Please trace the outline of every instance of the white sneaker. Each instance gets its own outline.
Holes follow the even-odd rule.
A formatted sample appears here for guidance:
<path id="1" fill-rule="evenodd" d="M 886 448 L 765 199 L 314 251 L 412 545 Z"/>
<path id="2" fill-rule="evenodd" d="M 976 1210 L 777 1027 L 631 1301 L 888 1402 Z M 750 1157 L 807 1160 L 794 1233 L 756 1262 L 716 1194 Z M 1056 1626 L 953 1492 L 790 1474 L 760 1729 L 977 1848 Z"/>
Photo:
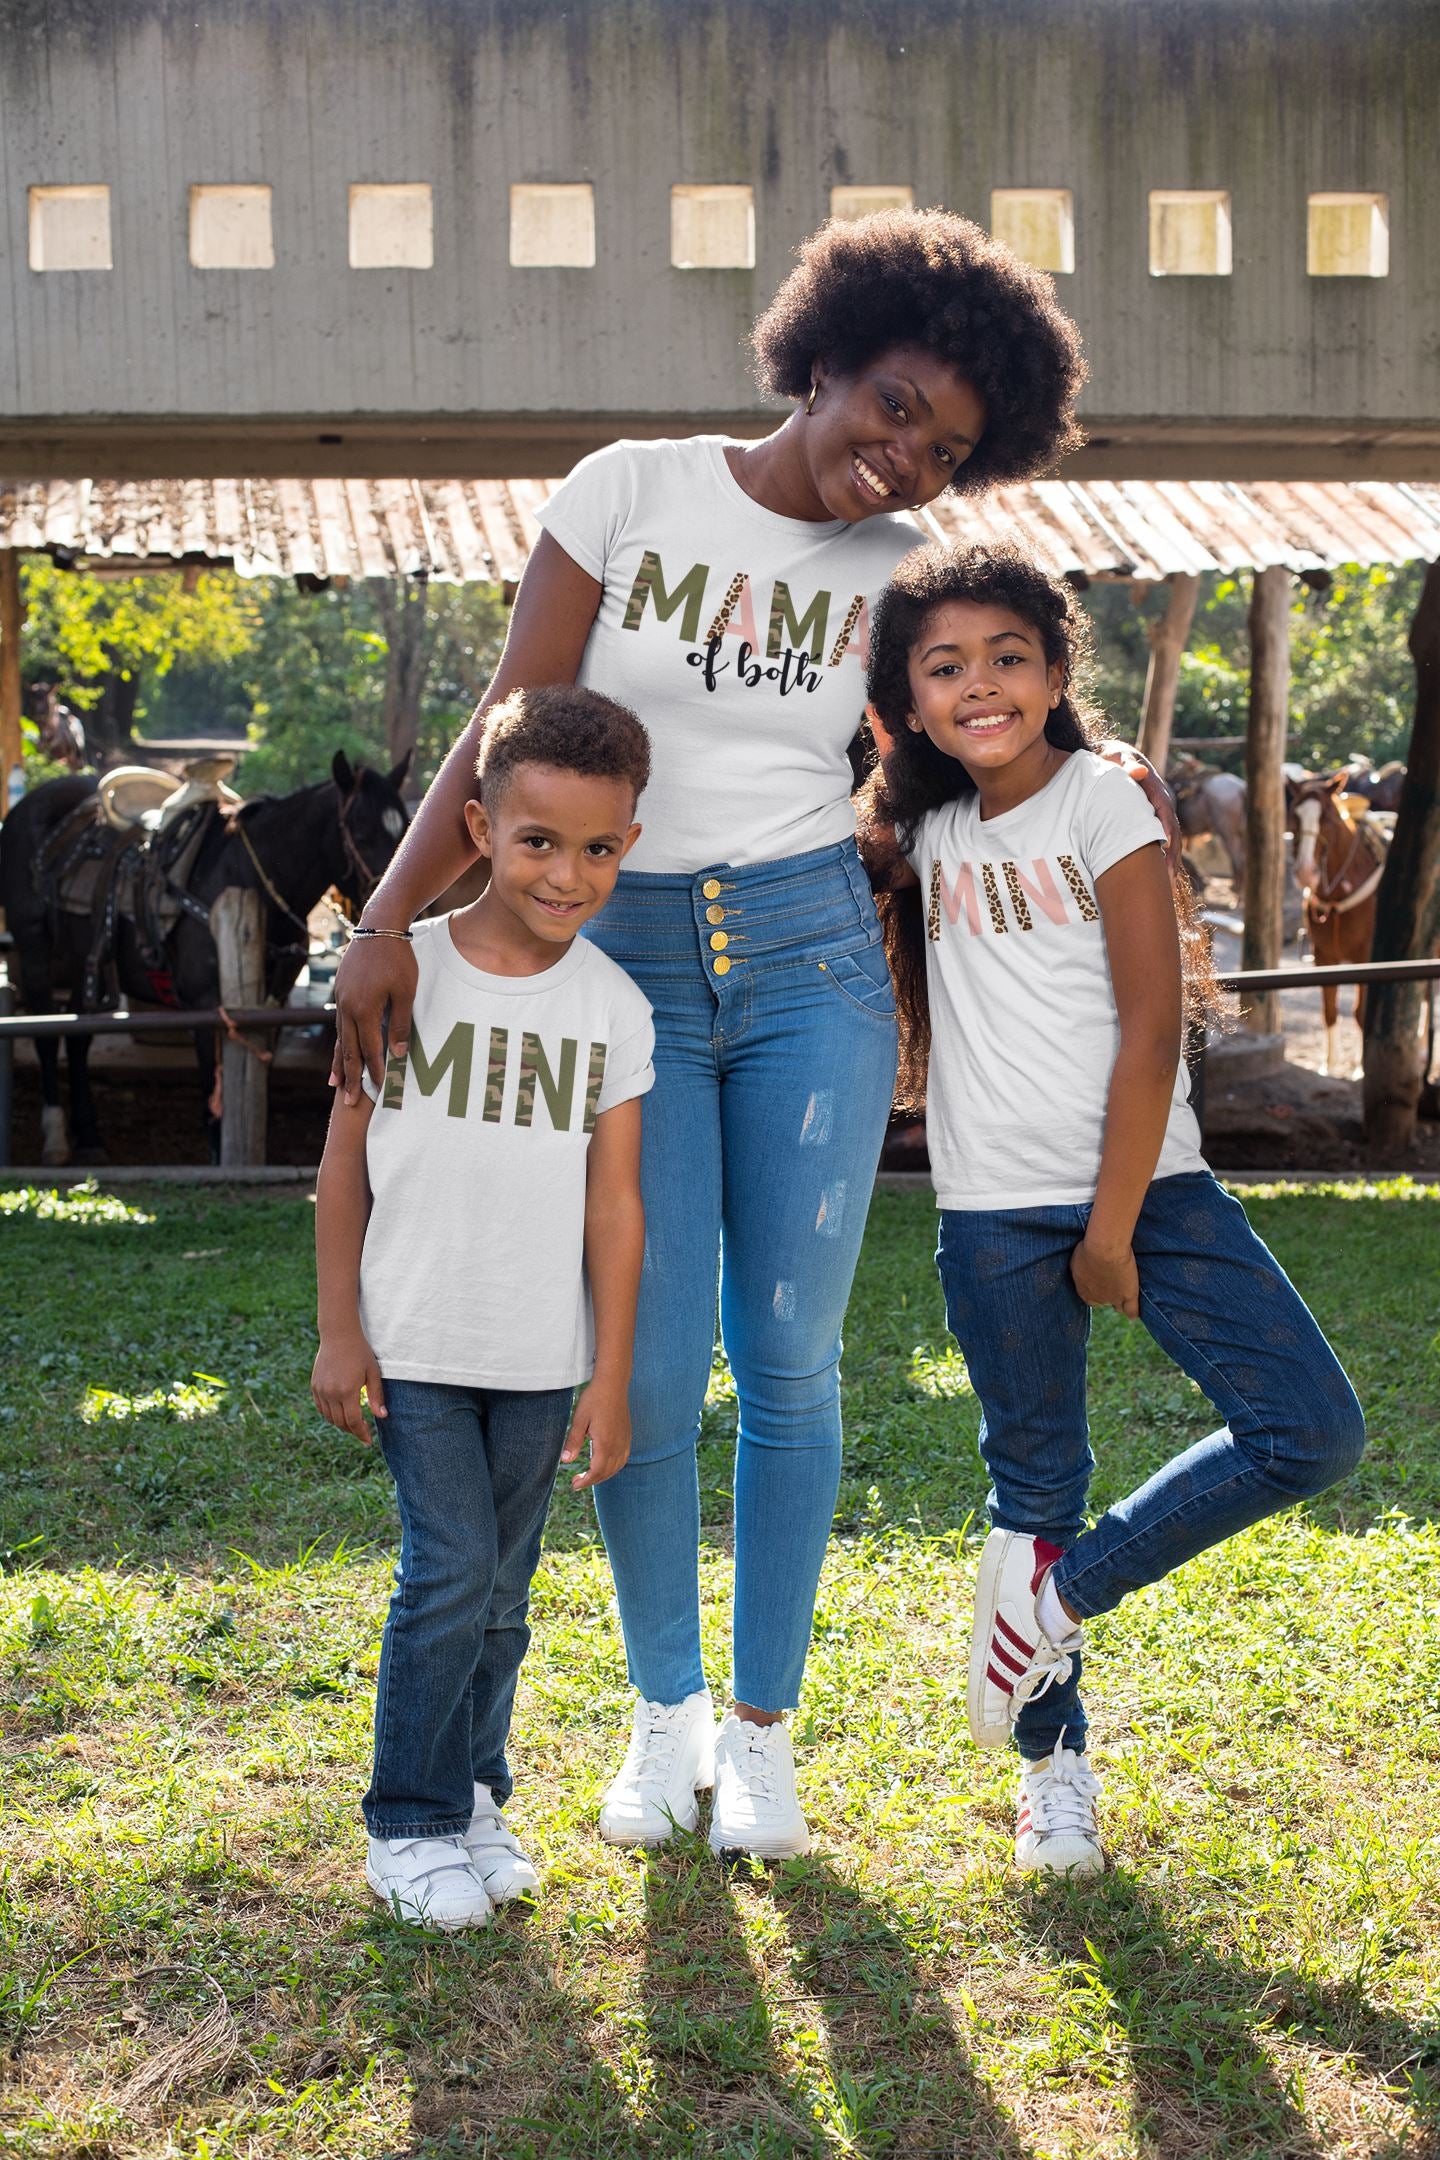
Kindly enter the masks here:
<path id="1" fill-rule="evenodd" d="M 1014 1858 L 1019 1871 L 1083 1875 L 1102 1872 L 1105 1864 L 1096 1819 L 1096 1804 L 1102 1788 L 1085 1755 L 1068 1749 L 1058 1741 L 1052 1755 L 1021 1766 Z"/>
<path id="2" fill-rule="evenodd" d="M 731 1714 L 722 1723 L 715 1743 L 715 1787 L 709 1843 L 715 1853 L 748 1853 L 761 1859 L 777 1859 L 808 1854 L 811 1844 L 809 1829 L 796 1797 L 793 1752 L 789 1731 L 782 1722 L 763 1727 Z"/>
<path id="3" fill-rule="evenodd" d="M 474 1806 L 469 1826 L 463 1834 L 463 1846 L 493 1905 L 538 1894 L 539 1873 L 505 1822 L 502 1812 L 486 1784 L 477 1781 L 474 1786 Z"/>
<path id="4" fill-rule="evenodd" d="M 635 1706 L 630 1743 L 622 1767 L 605 1794 L 599 1817 L 600 1836 L 611 1844 L 627 1846 L 665 1843 L 676 1831 L 693 1831 L 698 1821 L 697 1791 L 708 1789 L 714 1781 L 715 1728 L 713 1704 L 708 1691 L 698 1691 L 673 1706 L 641 1699 Z"/>
<path id="5" fill-rule="evenodd" d="M 971 1736 L 980 1747 L 997 1748 L 1009 1743 L 1016 1717 L 1025 1704 L 1071 1676 L 1073 1654 L 1081 1649 L 1080 1625 L 1057 1643 L 1047 1637 L 1036 1616 L 1036 1599 L 1044 1578 L 1061 1554 L 1060 1548 L 1044 1540 L 997 1529 L 991 1531 L 982 1553 L 977 1586 L 969 1669 L 968 1714 Z"/>
<path id="6" fill-rule="evenodd" d="M 383 1839 L 372 1836 L 368 1838 L 367 1880 L 376 1897 L 389 1906 L 395 1917 L 411 1925 L 434 1927 L 446 1932 L 488 1925 L 493 1904 L 480 1877 L 472 1866 L 461 1836 Z"/>

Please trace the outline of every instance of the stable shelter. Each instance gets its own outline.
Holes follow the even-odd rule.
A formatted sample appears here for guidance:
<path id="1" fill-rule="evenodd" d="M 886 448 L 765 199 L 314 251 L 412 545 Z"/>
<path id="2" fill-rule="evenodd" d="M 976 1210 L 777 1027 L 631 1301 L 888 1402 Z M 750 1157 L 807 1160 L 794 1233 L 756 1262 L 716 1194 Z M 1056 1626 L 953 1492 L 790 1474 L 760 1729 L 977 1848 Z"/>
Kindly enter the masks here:
<path id="1" fill-rule="evenodd" d="M 1058 481 L 1027 491 L 1025 537 L 1071 574 L 1163 578 L 1172 594 L 1155 646 L 1143 740 L 1160 748 L 1194 576 L 1207 567 L 1255 567 L 1252 814 L 1270 835 L 1247 911 L 1257 926 L 1276 920 L 1287 581 L 1337 560 L 1440 558 L 1426 483 L 1440 482 L 1440 255 L 1428 244 L 1440 174 L 1440 135 L 1410 121 L 1440 100 L 1440 53 L 1430 0 L 1255 0 L 1237 36 L 1235 0 L 940 0 L 900 16 L 867 0 L 726 0 L 703 10 L 660 0 L 401 0 L 382 10 L 351 0 L 248 0 L 187 12 L 160 0 L 50 0 L 0 49 L 0 291 L 0 477 L 14 483 L 11 548 L 0 552 L 0 754 L 9 766 L 18 693 L 18 546 L 80 547 L 88 560 L 226 560 L 314 576 L 352 574 L 358 561 L 404 574 L 514 576 L 525 551 L 526 482 L 620 436 L 759 430 L 774 422 L 745 365 L 747 329 L 821 219 L 916 203 L 962 209 L 1053 276 L 1086 341 L 1085 444 Z M 1440 831 L 1440 714 L 1427 703 L 1440 663 L 1440 572 L 1415 627 L 1422 708 L 1379 918 L 1379 951 L 1413 958 L 1433 940 Z M 1389 990 L 1371 1005 L 1371 1039 L 1413 1035 L 1414 998 Z M 981 532 L 1014 511 L 1007 497 L 935 515 Z M 114 482 L 138 489 L 126 529 Z"/>

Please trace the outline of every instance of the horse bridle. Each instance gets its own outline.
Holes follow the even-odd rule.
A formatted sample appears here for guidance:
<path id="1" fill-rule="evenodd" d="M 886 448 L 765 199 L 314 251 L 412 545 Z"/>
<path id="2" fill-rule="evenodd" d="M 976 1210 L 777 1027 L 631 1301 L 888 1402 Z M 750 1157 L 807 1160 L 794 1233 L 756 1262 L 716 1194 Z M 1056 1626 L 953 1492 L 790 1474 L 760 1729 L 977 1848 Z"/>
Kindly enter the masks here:
<path id="1" fill-rule="evenodd" d="M 379 882 L 378 874 L 372 871 L 361 854 L 350 828 L 348 815 L 358 796 L 361 780 L 358 774 L 351 787 L 340 800 L 339 823 L 345 856 L 359 879 L 362 904 Z M 273 906 L 305 934 L 308 949 L 309 925 L 281 896 L 265 870 L 250 839 L 242 814 L 234 820 L 243 846 L 262 888 Z"/>
<path id="2" fill-rule="evenodd" d="M 1315 838 L 1316 883 L 1311 903 L 1320 917 L 1348 912 L 1371 895 L 1378 883 L 1384 868 L 1383 860 L 1376 862 L 1359 823 L 1351 829 L 1351 845 L 1344 861 L 1332 879 L 1327 879 L 1321 863 L 1320 846 L 1324 826 L 1323 803 Z M 1358 854 L 1366 855 L 1372 861 L 1372 874 L 1360 883 L 1353 892 L 1339 896 L 1350 869 Z M 1319 797 L 1311 796 L 1304 800 L 1319 802 Z"/>

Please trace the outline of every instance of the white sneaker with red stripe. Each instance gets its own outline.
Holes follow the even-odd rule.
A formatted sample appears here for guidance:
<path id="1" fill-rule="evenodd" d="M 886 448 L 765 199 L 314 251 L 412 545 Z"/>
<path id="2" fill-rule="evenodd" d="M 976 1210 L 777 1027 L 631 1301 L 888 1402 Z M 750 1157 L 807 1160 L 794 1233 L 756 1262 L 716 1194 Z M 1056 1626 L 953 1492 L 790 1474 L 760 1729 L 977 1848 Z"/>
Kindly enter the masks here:
<path id="1" fill-rule="evenodd" d="M 1022 1766 L 1015 1838 L 1015 1862 L 1019 1871 L 1078 1875 L 1103 1872 L 1104 1863 L 1095 1810 L 1102 1788 L 1085 1755 L 1066 1748 L 1058 1741 L 1052 1755 Z"/>
<path id="2" fill-rule="evenodd" d="M 997 1748 L 1009 1743 L 1017 1715 L 1025 1704 L 1071 1676 L 1073 1655 L 1082 1647 L 1080 1626 L 1057 1643 L 1049 1639 L 1036 1618 L 1036 1598 L 1046 1574 L 1061 1556 L 1061 1548 L 1042 1539 L 997 1529 L 991 1531 L 981 1556 L 969 1668 L 968 1713 L 971 1736 L 980 1747 Z"/>

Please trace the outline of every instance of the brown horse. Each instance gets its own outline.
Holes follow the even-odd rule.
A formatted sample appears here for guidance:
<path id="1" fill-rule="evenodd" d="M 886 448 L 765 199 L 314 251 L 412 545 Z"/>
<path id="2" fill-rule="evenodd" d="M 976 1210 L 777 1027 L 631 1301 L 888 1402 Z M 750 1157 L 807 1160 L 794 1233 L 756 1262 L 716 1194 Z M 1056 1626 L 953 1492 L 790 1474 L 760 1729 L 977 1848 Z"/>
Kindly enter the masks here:
<path id="1" fill-rule="evenodd" d="M 1288 825 L 1296 840 L 1294 870 L 1303 895 L 1305 924 L 1316 965 L 1367 962 L 1371 956 L 1376 916 L 1376 895 L 1384 865 L 1387 842 L 1380 829 L 1361 811 L 1356 814 L 1345 797 L 1350 774 L 1345 772 L 1287 782 Z M 1325 1073 L 1339 1072 L 1338 992 L 1334 986 L 1321 986 L 1326 1034 Z M 1354 1017 L 1363 1034 L 1365 989 L 1355 986 Z M 1348 1076 L 1360 1077 L 1358 1061 Z"/>

